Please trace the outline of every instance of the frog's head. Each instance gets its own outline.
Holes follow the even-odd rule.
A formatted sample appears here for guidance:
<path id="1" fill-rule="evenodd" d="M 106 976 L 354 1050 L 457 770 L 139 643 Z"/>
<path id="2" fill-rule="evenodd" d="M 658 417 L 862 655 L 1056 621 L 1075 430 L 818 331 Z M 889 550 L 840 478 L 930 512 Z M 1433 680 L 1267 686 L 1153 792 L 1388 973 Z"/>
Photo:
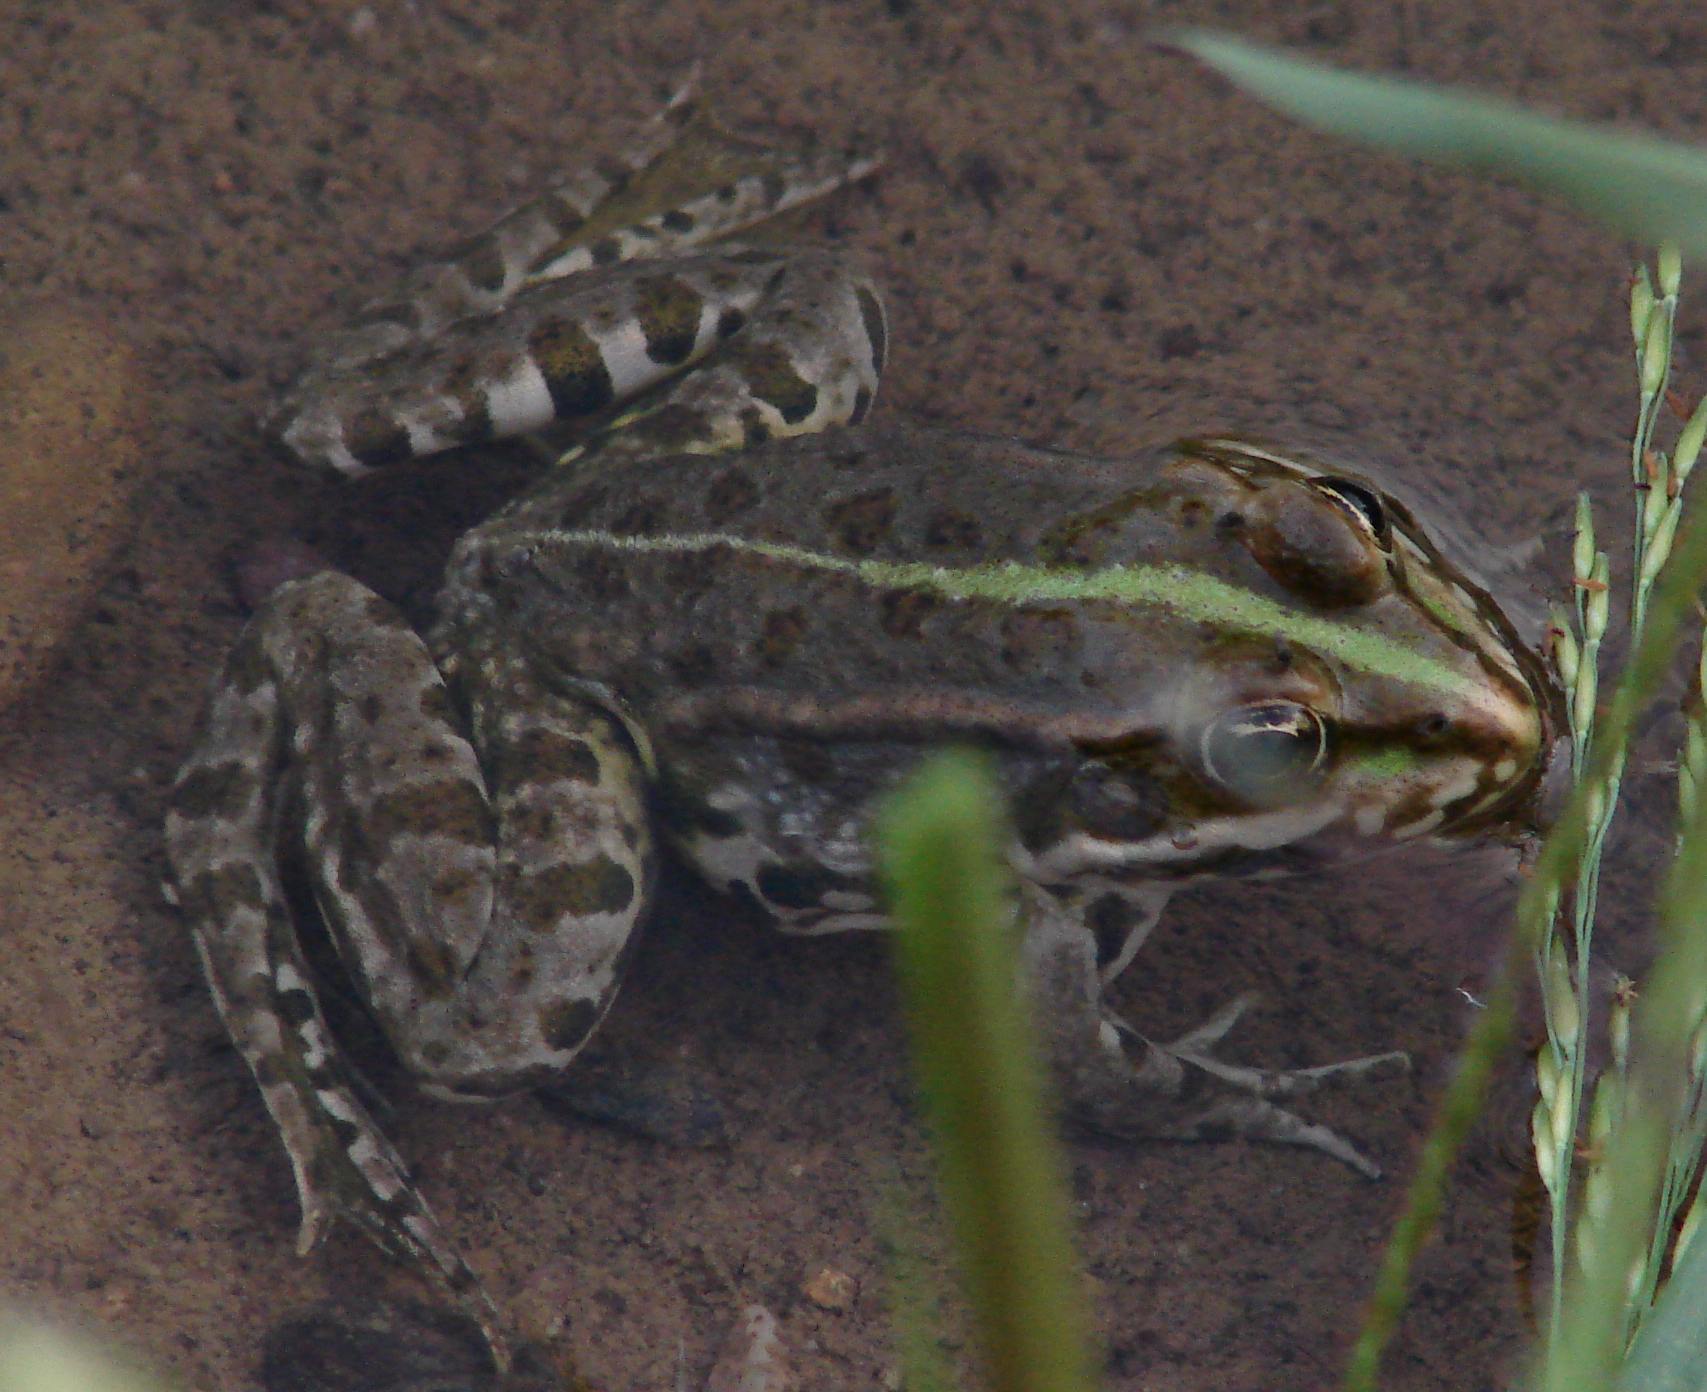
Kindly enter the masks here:
<path id="1" fill-rule="evenodd" d="M 1184 560 L 1170 571 L 1170 589 L 1145 612 L 1145 634 L 1174 654 L 1163 677 L 1131 712 L 1128 729 L 1078 744 L 1081 757 L 1053 807 L 1040 870 L 1070 875 L 1102 870 L 1148 877 L 1288 873 L 1420 837 L 1520 839 L 1532 832 L 1560 700 L 1545 665 L 1487 593 L 1448 562 L 1404 506 L 1363 478 L 1324 471 L 1247 443 L 1217 440 L 1179 445 L 1161 506 L 1172 517 L 1169 548 Z"/>

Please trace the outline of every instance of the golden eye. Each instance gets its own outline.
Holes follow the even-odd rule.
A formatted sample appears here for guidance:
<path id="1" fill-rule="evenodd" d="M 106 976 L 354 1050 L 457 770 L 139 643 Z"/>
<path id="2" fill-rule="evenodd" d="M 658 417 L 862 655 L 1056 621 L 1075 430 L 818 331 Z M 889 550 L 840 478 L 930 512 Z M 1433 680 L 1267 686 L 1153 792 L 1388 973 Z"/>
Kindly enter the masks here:
<path id="1" fill-rule="evenodd" d="M 1384 552 L 1391 548 L 1391 526 L 1386 507 L 1376 491 L 1363 483 L 1345 478 L 1327 476 L 1314 479 L 1315 486 L 1354 518 L 1371 536 Z"/>
<path id="2" fill-rule="evenodd" d="M 1206 776 L 1240 798 L 1260 805 L 1283 801 L 1303 784 L 1312 784 L 1328 759 L 1328 728 L 1322 717 L 1310 708 L 1290 701 L 1264 701 L 1241 706 L 1223 713 L 1204 728 L 1199 745 L 1200 760 Z"/>

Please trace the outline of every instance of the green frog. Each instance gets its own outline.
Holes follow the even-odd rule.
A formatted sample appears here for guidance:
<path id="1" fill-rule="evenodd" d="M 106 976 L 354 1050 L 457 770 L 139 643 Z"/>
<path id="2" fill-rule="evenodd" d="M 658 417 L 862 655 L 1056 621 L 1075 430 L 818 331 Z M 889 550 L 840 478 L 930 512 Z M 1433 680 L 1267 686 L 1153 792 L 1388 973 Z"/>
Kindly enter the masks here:
<path id="1" fill-rule="evenodd" d="M 434 264 L 332 338 L 277 411 L 275 435 L 302 462 L 353 475 L 496 438 L 567 426 L 577 443 L 534 487 L 456 545 L 428 633 L 353 579 L 326 571 L 285 583 L 260 606 L 234 647 L 174 790 L 167 830 L 173 884 L 221 1013 L 277 1124 L 301 1195 L 304 1252 L 342 1215 L 449 1284 L 478 1314 L 501 1360 L 503 1324 L 356 1090 L 324 1015 L 280 879 L 278 856 L 299 857 L 342 964 L 408 1070 L 436 1097 L 482 1101 L 549 1084 L 569 1067 L 612 1005 L 667 846 L 712 885 L 753 902 L 788 932 L 815 934 L 882 925 L 867 834 L 876 808 L 931 750 L 966 744 L 985 750 L 1013 807 L 1010 845 L 1027 976 L 1064 1111 L 1119 1137 L 1211 1140 L 1235 1136 L 1314 1147 L 1369 1175 L 1376 1165 L 1346 1139 L 1279 1104 L 1330 1079 L 1372 1078 L 1405 1066 L 1399 1053 L 1286 1072 L 1229 1064 L 1214 1054 L 1242 1002 L 1177 1041 L 1148 1038 L 1103 1002 L 1173 893 L 1195 882 L 1311 871 L 1407 839 L 1516 837 L 1529 821 L 1550 738 L 1548 677 L 1497 606 L 1448 563 L 1405 507 L 1371 482 L 1250 441 L 1205 437 L 1106 459 L 869 417 L 887 345 L 883 304 L 867 276 L 842 254 L 727 242 L 729 235 L 869 172 L 854 156 L 764 153 L 711 133 L 679 101 L 620 157 L 566 181 Z"/>

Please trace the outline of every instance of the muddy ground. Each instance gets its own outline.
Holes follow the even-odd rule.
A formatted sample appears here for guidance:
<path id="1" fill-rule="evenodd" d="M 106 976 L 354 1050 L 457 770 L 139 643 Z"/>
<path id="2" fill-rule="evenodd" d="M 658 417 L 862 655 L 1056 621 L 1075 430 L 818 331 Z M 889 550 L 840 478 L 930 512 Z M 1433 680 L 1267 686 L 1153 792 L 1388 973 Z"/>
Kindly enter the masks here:
<path id="1" fill-rule="evenodd" d="M 57 561 L 78 604 L 48 605 L 6 639 L 43 669 L 0 718 L 0 1294 L 100 1327 L 197 1388 L 258 1387 L 270 1338 L 275 1387 L 319 1336 L 296 1320 L 330 1303 L 347 1320 L 428 1298 L 424 1287 L 348 1231 L 307 1260 L 294 1256 L 294 1193 L 259 1099 L 216 1019 L 183 931 L 159 898 L 161 802 L 209 676 L 243 620 L 229 567 L 265 543 L 301 538 L 390 595 L 418 604 L 451 537 L 491 499 L 444 471 L 346 490 L 295 474 L 266 450 L 254 424 L 317 330 L 421 253 L 479 225 L 646 116 L 696 61 L 708 99 L 736 126 L 881 145 L 885 173 L 809 215 L 804 233 L 861 250 L 888 291 L 893 349 L 879 409 L 1107 452 L 1173 432 L 1241 425 L 1328 438 L 1413 476 L 1498 564 L 1559 531 L 1579 479 L 1616 496 L 1631 399 L 1623 290 L 1630 248 L 1523 192 L 1357 152 L 1291 126 L 1144 38 L 1156 23 L 1210 22 L 1354 66 L 1471 83 L 1561 112 L 1700 136 L 1707 121 L 1707 15 L 1690 3 L 1126 4 L 709 3 L 95 3 L 76 8 L 11 0 L 0 9 L 0 353 L 46 363 L 28 401 L 85 433 L 96 461 L 67 448 L 62 491 L 90 490 L 90 517 L 124 498 L 127 531 L 104 522 Z M 881 941 L 787 941 L 691 890 L 675 894 L 647 939 L 600 1046 L 611 1066 L 671 1066 L 711 1087 L 735 1125 L 727 1148 L 682 1151 L 562 1118 L 530 1098 L 472 1112 L 413 1098 L 376 1055 L 369 1063 L 397 1100 L 389 1126 L 446 1223 L 517 1323 L 573 1354 L 594 1387 L 658 1392 L 701 1374 L 739 1305 L 761 1299 L 780 1314 L 805 1388 L 864 1389 L 893 1385 L 880 1211 L 928 1182 Z M 1317 1388 L 1335 1379 L 1402 1185 L 1366 1183 L 1312 1154 L 1252 1148 L 1075 1144 L 1068 1153 L 1091 1304 L 1113 1392 Z M 1122 1010 L 1165 1036 L 1247 989 L 1267 1005 L 1237 1036 L 1241 1057 L 1300 1065 L 1402 1045 L 1418 1059 L 1414 1080 L 1314 1106 L 1404 1175 L 1469 1008 L 1457 986 L 1483 969 L 1493 916 L 1441 897 L 1442 873 L 1397 865 L 1291 890 L 1205 892 L 1177 905 L 1118 994 Z M 1384 1385 L 1405 1391 L 1494 1387 L 1526 1336 L 1510 1248 L 1515 1166 L 1497 1142 L 1524 1124 L 1520 1093 L 1481 1141 L 1428 1258 Z M 124 410 L 85 420 L 87 361 L 120 378 Z M 0 528 L 28 536 L 41 501 L 0 497 Z M 1646 877 L 1619 871 L 1608 896 L 1628 924 Z M 1701 360 L 1701 296 L 1683 320 L 1684 372 Z M 851 1278 L 844 1309 L 818 1304 L 824 1267 Z"/>

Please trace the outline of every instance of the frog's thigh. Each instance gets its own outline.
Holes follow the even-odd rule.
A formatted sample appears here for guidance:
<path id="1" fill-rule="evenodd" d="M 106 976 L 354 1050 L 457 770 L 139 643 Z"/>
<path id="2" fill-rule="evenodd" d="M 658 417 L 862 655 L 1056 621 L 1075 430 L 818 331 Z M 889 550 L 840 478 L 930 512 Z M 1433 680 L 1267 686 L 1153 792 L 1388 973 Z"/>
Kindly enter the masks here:
<path id="1" fill-rule="evenodd" d="M 484 721 L 480 751 L 462 734 L 442 679 L 424 644 L 395 609 L 347 577 L 324 573 L 282 588 L 257 616 L 245 641 L 255 658 L 245 683 L 273 693 L 278 733 L 300 785 L 301 837 L 314 894 L 347 966 L 403 1060 L 430 1088 L 457 1096 L 489 1096 L 527 1086 L 569 1063 L 601 1017 L 616 989 L 630 933 L 645 902 L 654 857 L 638 767 L 610 717 L 587 705 L 543 696 L 519 673 L 504 673 L 506 709 Z M 209 740 L 195 756 L 204 766 L 227 756 Z"/>
<path id="2" fill-rule="evenodd" d="M 640 770 L 625 735 L 606 712 L 541 690 L 524 664 L 489 653 L 466 674 L 474 740 L 464 738 L 441 676 L 422 641 L 397 612 L 343 577 L 325 576 L 322 593 L 311 597 L 315 661 L 286 678 L 287 706 L 302 713 L 294 738 L 303 756 L 304 841 L 318 902 L 389 1038 L 428 1088 L 449 1096 L 490 1096 L 533 1085 L 572 1060 L 614 997 L 634 926 L 647 898 L 654 859 Z M 290 619 L 295 636 L 308 614 Z"/>

